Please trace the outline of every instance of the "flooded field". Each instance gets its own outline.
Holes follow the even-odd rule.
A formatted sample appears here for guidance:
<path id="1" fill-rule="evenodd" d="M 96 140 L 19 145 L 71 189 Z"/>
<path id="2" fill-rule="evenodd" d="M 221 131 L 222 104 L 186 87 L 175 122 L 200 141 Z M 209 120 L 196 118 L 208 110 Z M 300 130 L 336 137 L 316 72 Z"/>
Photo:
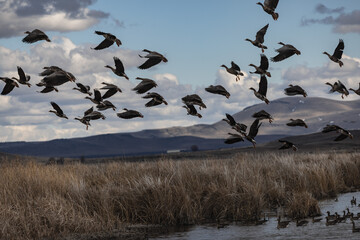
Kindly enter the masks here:
<path id="1" fill-rule="evenodd" d="M 155 238 L 150 238 L 153 240 L 162 240 L 166 239 L 171 240 L 211 240 L 215 239 L 222 240 L 249 239 L 259 239 L 265 237 L 271 239 L 352 239 L 356 240 L 360 239 L 360 232 L 354 233 L 352 231 L 352 224 L 349 218 L 345 223 L 338 223 L 332 226 L 326 226 L 325 221 L 326 223 L 325 215 L 328 210 L 332 214 L 337 211 L 342 217 L 343 211 L 347 208 L 356 215 L 360 211 L 360 207 L 355 206 L 351 206 L 350 201 L 353 196 L 358 199 L 357 204 L 360 204 L 360 192 L 356 192 L 339 195 L 337 202 L 333 199 L 320 202 L 320 206 L 322 214 L 321 218 L 323 218 L 319 223 L 312 223 L 310 218 L 306 220 L 310 222 L 305 226 L 297 227 L 294 221 L 289 224 L 287 228 L 281 229 L 277 229 L 277 219 L 274 217 L 270 217 L 269 221 L 262 225 L 254 226 L 244 226 L 233 223 L 226 227 L 218 229 L 216 225 L 206 225 L 196 226 L 186 229 L 186 231 L 171 233 L 167 235 Z M 360 227 L 360 220 L 355 220 L 356 227 Z"/>

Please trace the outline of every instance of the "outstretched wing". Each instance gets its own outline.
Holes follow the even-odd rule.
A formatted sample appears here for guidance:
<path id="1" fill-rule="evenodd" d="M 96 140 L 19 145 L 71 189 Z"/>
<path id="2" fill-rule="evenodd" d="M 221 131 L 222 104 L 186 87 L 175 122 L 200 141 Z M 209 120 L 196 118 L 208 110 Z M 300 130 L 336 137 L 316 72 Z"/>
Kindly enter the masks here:
<path id="1" fill-rule="evenodd" d="M 12 91 L 14 88 L 16 86 L 10 83 L 6 83 L 1 93 L 1 95 L 6 95 Z"/>
<path id="2" fill-rule="evenodd" d="M 258 132 L 258 130 L 260 127 L 262 123 L 259 123 L 259 119 L 256 119 L 252 124 L 250 128 L 250 130 L 248 136 L 254 139 Z"/>
<path id="3" fill-rule="evenodd" d="M 25 74 L 22 68 L 18 66 L 17 67 L 18 73 L 20 81 L 25 82 L 27 81 Z"/>
<path id="4" fill-rule="evenodd" d="M 108 98 L 112 96 L 116 93 L 117 93 L 117 89 L 115 88 L 111 88 L 101 97 L 104 99 Z"/>
<path id="5" fill-rule="evenodd" d="M 268 58 L 265 56 L 267 55 L 261 54 L 260 68 L 264 70 L 268 70 L 269 65 Z"/>
<path id="6" fill-rule="evenodd" d="M 273 10 L 273 12 L 276 8 L 278 4 L 279 0 L 265 0 L 264 5 L 269 8 Z"/>
<path id="7" fill-rule="evenodd" d="M 344 43 L 342 39 L 341 40 L 340 38 L 339 43 L 336 48 L 333 54 L 333 56 L 337 58 L 337 59 L 341 59 L 343 53 L 344 47 Z"/>
<path id="8" fill-rule="evenodd" d="M 261 95 L 266 96 L 267 90 L 267 85 L 268 85 L 266 76 L 264 75 L 262 76 L 261 77 L 259 84 L 259 89 L 258 91 Z"/>
<path id="9" fill-rule="evenodd" d="M 233 68 L 235 70 L 240 71 L 240 67 L 235 63 L 232 61 L 231 62 L 231 68 Z"/>
<path id="10" fill-rule="evenodd" d="M 264 43 L 264 36 L 266 33 L 267 29 L 269 25 L 268 23 L 266 26 L 265 26 L 257 32 L 256 36 L 256 40 L 261 43 Z"/>
<path id="11" fill-rule="evenodd" d="M 60 115 L 64 113 L 63 112 L 61 108 L 54 102 L 51 102 L 52 107 L 56 110 L 56 113 L 57 111 Z"/>
<path id="12" fill-rule="evenodd" d="M 99 50 L 110 47 L 110 46 L 115 42 L 108 39 L 106 37 L 99 45 L 92 49 L 97 50 Z"/>
<path id="13" fill-rule="evenodd" d="M 113 57 L 115 64 L 115 65 L 117 72 L 122 72 L 122 73 L 124 72 L 124 68 L 123 64 L 119 58 L 115 57 Z"/>
<path id="14" fill-rule="evenodd" d="M 230 114 L 226 113 L 226 116 L 229 121 L 230 126 L 235 126 L 236 122 L 235 120 Z"/>
<path id="15" fill-rule="evenodd" d="M 340 141 L 345 139 L 349 136 L 345 134 L 341 134 L 336 138 L 335 137 L 334 141 Z"/>
<path id="16" fill-rule="evenodd" d="M 150 58 L 140 66 L 138 68 L 143 70 L 146 69 L 147 69 L 161 62 L 163 60 L 159 57 L 152 57 Z"/>

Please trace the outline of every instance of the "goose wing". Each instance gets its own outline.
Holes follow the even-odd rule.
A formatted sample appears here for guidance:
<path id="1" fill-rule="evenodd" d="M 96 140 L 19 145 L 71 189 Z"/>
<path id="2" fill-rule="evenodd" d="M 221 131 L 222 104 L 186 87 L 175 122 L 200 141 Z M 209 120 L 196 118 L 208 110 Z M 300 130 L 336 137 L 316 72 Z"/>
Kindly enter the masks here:
<path id="1" fill-rule="evenodd" d="M 124 72 L 124 68 L 123 64 L 119 58 L 115 57 L 113 58 L 115 63 L 116 71 L 119 72 L 123 73 Z"/>
<path id="2" fill-rule="evenodd" d="M 273 12 L 276 8 L 278 4 L 279 0 L 265 0 L 264 3 L 265 6 L 273 10 Z"/>
<path id="3" fill-rule="evenodd" d="M 90 108 L 84 112 L 84 116 L 85 116 L 93 112 L 93 107 Z"/>
<path id="4" fill-rule="evenodd" d="M 14 89 L 15 85 L 10 82 L 6 82 L 6 83 L 1 93 L 1 95 L 6 95 L 12 91 Z"/>
<path id="5" fill-rule="evenodd" d="M 102 97 L 104 99 L 108 98 L 112 96 L 116 93 L 117 93 L 117 89 L 115 88 L 111 88 L 107 91 L 106 92 Z"/>
<path id="6" fill-rule="evenodd" d="M 149 101 L 149 102 L 145 104 L 146 107 L 150 107 L 159 105 L 163 102 L 161 101 L 160 101 L 155 98 L 153 98 L 153 99 Z"/>
<path id="7" fill-rule="evenodd" d="M 244 140 L 242 136 L 238 134 L 229 133 L 227 133 L 231 136 L 225 140 L 224 143 L 227 144 L 232 144 L 237 142 L 244 141 Z"/>
<path id="8" fill-rule="evenodd" d="M 100 102 L 102 99 L 100 91 L 98 89 L 94 89 L 94 99 Z"/>
<path id="9" fill-rule="evenodd" d="M 248 136 L 254 139 L 255 138 L 262 123 L 259 123 L 259 119 L 255 119 L 255 120 L 252 124 L 250 128 L 250 130 Z"/>
<path id="10" fill-rule="evenodd" d="M 264 36 L 266 33 L 267 29 L 269 25 L 268 23 L 267 25 L 262 28 L 257 32 L 256 36 L 256 40 L 261 43 L 264 43 Z"/>
<path id="11" fill-rule="evenodd" d="M 268 70 L 269 65 L 268 58 L 265 56 L 267 55 L 261 54 L 260 68 L 264 70 Z"/>
<path id="12" fill-rule="evenodd" d="M 17 66 L 18 73 L 20 82 L 27 82 L 27 79 L 23 70 L 21 67 Z"/>
<path id="13" fill-rule="evenodd" d="M 140 66 L 138 68 L 143 70 L 146 69 L 147 69 L 161 62 L 162 61 L 161 57 L 150 57 L 150 58 Z"/>
<path id="14" fill-rule="evenodd" d="M 38 29 L 36 29 L 34 30 L 27 35 L 27 36 L 22 39 L 23 42 L 28 43 L 33 43 L 40 40 L 45 39 L 49 38 L 48 37 L 44 32 Z"/>
<path id="15" fill-rule="evenodd" d="M 240 71 L 240 67 L 235 63 L 232 61 L 231 62 L 231 68 L 233 68 L 235 70 Z"/>
<path id="16" fill-rule="evenodd" d="M 337 59 L 341 59 L 343 53 L 344 47 L 344 43 L 342 39 L 340 39 L 338 44 L 333 54 L 333 56 L 337 58 Z"/>
<path id="17" fill-rule="evenodd" d="M 287 45 L 284 46 L 276 50 L 279 53 L 276 56 L 271 58 L 271 61 L 276 62 L 282 61 L 283 60 L 295 54 L 296 53 L 294 49 L 295 48 L 292 48 Z"/>
<path id="18" fill-rule="evenodd" d="M 63 113 L 62 109 L 54 102 L 51 102 L 52 107 L 55 109 L 58 114 L 62 115 Z"/>
<path id="19" fill-rule="evenodd" d="M 97 50 L 99 50 L 107 48 L 111 46 L 111 45 L 115 42 L 108 39 L 106 37 L 99 45 L 92 49 Z"/>
<path id="20" fill-rule="evenodd" d="M 236 122 L 235 120 L 230 114 L 226 113 L 226 116 L 229 121 L 229 125 L 231 126 L 235 126 Z"/>
<path id="21" fill-rule="evenodd" d="M 261 95 L 266 96 L 267 92 L 267 79 L 265 75 L 261 76 L 261 78 L 259 84 L 259 89 L 258 91 Z"/>
<path id="22" fill-rule="evenodd" d="M 334 139 L 334 141 L 340 141 L 345 139 L 349 136 L 345 134 L 340 134 L 339 136 Z"/>

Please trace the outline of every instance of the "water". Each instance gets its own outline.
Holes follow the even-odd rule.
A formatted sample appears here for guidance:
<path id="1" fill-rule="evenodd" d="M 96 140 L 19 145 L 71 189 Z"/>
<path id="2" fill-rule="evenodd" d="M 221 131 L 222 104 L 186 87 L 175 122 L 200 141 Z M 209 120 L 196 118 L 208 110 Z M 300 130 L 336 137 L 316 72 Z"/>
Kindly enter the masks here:
<path id="1" fill-rule="evenodd" d="M 350 219 L 347 219 L 345 223 L 341 223 L 331 226 L 325 226 L 326 219 L 325 218 L 327 210 L 332 214 L 337 211 L 342 216 L 345 209 L 347 208 L 356 215 L 360 211 L 360 207 L 351 206 L 350 201 L 353 195 L 357 200 L 358 205 L 360 202 L 360 192 L 351 193 L 343 194 L 338 197 L 338 202 L 335 202 L 334 199 L 323 201 L 319 203 L 322 214 L 322 222 L 312 223 L 310 219 L 306 219 L 310 222 L 305 226 L 297 227 L 295 222 L 290 223 L 287 228 L 281 229 L 277 229 L 277 219 L 274 217 L 269 219 L 269 221 L 262 225 L 254 226 L 244 226 L 232 224 L 225 228 L 218 229 L 215 225 L 206 225 L 196 226 L 189 228 L 185 231 L 181 232 L 175 232 L 155 238 L 150 238 L 153 240 L 162 240 L 166 239 L 171 240 L 227 240 L 250 239 L 259 239 L 265 237 L 271 239 L 344 239 L 360 240 L 360 232 L 354 233 L 352 231 L 352 225 Z M 356 220 L 355 223 L 356 227 L 360 227 L 360 220 Z"/>

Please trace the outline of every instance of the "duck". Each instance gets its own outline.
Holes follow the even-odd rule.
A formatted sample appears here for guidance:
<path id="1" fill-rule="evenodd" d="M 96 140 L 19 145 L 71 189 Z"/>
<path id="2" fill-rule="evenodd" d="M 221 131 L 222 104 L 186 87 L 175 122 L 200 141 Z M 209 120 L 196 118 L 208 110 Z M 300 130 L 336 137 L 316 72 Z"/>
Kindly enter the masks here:
<path id="1" fill-rule="evenodd" d="M 244 141 L 244 140 L 243 136 L 239 134 L 229 133 L 227 133 L 231 136 L 223 141 L 225 142 L 223 143 L 228 144 L 233 144 L 237 142 Z"/>
<path id="2" fill-rule="evenodd" d="M 148 78 L 144 78 L 138 77 L 136 79 L 141 81 L 141 82 L 131 90 L 135 91 L 137 94 L 141 94 L 145 93 L 151 89 L 156 87 L 158 86 L 156 82 L 153 80 Z"/>
<path id="3" fill-rule="evenodd" d="M 246 136 L 245 134 L 245 139 L 252 143 L 253 144 L 253 148 L 255 148 L 256 143 L 255 138 L 258 133 L 258 131 L 260 127 L 262 124 L 263 123 L 259 123 L 259 119 L 255 119 L 255 120 L 250 127 L 249 133 Z"/>
<path id="4" fill-rule="evenodd" d="M 76 90 L 82 93 L 87 94 L 90 96 L 93 94 L 90 91 L 90 86 L 81 84 L 82 83 L 76 83 L 76 84 L 78 88 L 74 87 L 73 90 Z"/>
<path id="5" fill-rule="evenodd" d="M 304 226 L 308 224 L 308 221 L 304 219 L 300 221 L 299 220 L 298 218 L 296 221 L 296 225 L 297 227 L 302 226 Z"/>
<path id="6" fill-rule="evenodd" d="M 359 88 L 355 90 L 356 89 L 350 88 L 348 89 L 351 90 L 358 95 L 360 95 L 360 82 L 359 84 Z"/>
<path id="7" fill-rule="evenodd" d="M 19 74 L 19 79 L 14 77 L 12 77 L 12 79 L 17 81 L 17 82 L 21 84 L 26 85 L 29 87 L 31 87 L 31 84 L 29 83 L 30 77 L 29 75 L 25 75 L 25 73 L 21 67 L 17 66 L 18 76 Z"/>
<path id="8" fill-rule="evenodd" d="M 285 140 L 277 140 L 282 143 L 284 144 L 278 149 L 280 150 L 284 149 L 288 149 L 292 148 L 294 150 L 292 151 L 297 151 L 298 149 L 292 142 Z"/>
<path id="9" fill-rule="evenodd" d="M 308 128 L 308 127 L 304 120 L 300 119 L 290 119 L 290 122 L 285 125 L 289 126 L 293 126 L 291 127 L 295 126 L 299 126 L 303 127 Z"/>
<path id="10" fill-rule="evenodd" d="M 104 49 L 109 47 L 115 43 L 116 43 L 118 47 L 123 43 L 114 35 L 110 33 L 106 33 L 99 31 L 95 31 L 95 34 L 100 35 L 101 35 L 105 38 L 99 45 L 94 48 L 90 48 L 94 50 L 99 50 Z"/>
<path id="11" fill-rule="evenodd" d="M 252 87 L 248 88 L 253 91 L 255 96 L 259 99 L 263 101 L 267 104 L 269 104 L 269 100 L 266 98 L 267 88 L 267 79 L 265 75 L 262 75 L 259 84 L 259 90 L 257 91 Z"/>
<path id="12" fill-rule="evenodd" d="M 342 95 L 341 94 L 342 99 L 344 99 L 344 95 L 347 96 L 349 95 L 349 93 L 347 89 L 343 83 L 339 80 L 338 81 L 333 84 L 332 84 L 328 82 L 324 83 L 327 85 L 331 86 L 330 93 L 337 92 L 341 93 Z"/>
<path id="13" fill-rule="evenodd" d="M 355 227 L 355 222 L 354 221 L 350 221 L 352 222 L 352 230 L 353 234 L 355 232 L 360 232 L 360 227 Z"/>
<path id="14" fill-rule="evenodd" d="M 187 111 L 187 115 L 197 116 L 198 118 L 202 118 L 202 115 L 198 113 L 196 109 L 193 104 L 185 103 L 185 105 L 183 106 Z"/>
<path id="15" fill-rule="evenodd" d="M 209 87 L 205 88 L 205 92 L 206 91 L 210 93 L 217 94 L 224 96 L 228 99 L 229 99 L 230 95 L 230 94 L 222 85 L 218 85 L 214 86 L 215 85 L 210 85 Z"/>
<path id="16" fill-rule="evenodd" d="M 244 76 L 244 75 L 241 71 L 239 66 L 233 61 L 231 61 L 231 66 L 230 68 L 225 65 L 224 64 L 219 67 L 224 67 L 228 73 L 236 76 L 236 81 L 239 81 L 240 80 L 240 76 Z"/>
<path id="17" fill-rule="evenodd" d="M 159 94 L 155 92 L 149 92 L 144 96 L 141 98 L 147 99 L 151 98 L 151 100 L 145 104 L 145 107 L 151 107 L 159 105 L 163 103 L 166 105 L 168 105 L 167 101 L 164 98 L 164 97 Z"/>
<path id="18" fill-rule="evenodd" d="M 149 59 L 146 61 L 141 65 L 137 68 L 144 70 L 145 69 L 147 69 L 155 65 L 160 63 L 162 61 L 166 63 L 168 60 L 161 54 L 155 51 L 152 51 L 145 49 L 144 48 L 143 52 L 147 52 L 148 54 L 144 56 L 139 55 L 140 58 L 147 58 Z"/>
<path id="19" fill-rule="evenodd" d="M 30 32 L 31 31 L 27 31 L 24 33 L 28 35 L 22 39 L 22 42 L 27 43 L 34 43 L 38 41 L 44 40 L 48 42 L 52 42 L 51 41 L 47 35 L 42 31 L 38 29 L 34 29 L 34 30 Z"/>
<path id="20" fill-rule="evenodd" d="M 256 39 L 253 41 L 247 38 L 246 37 L 245 41 L 249 41 L 251 43 L 255 46 L 261 49 L 264 54 L 264 49 L 268 49 L 267 48 L 264 44 L 263 46 L 264 40 L 264 35 L 265 35 L 268 28 L 269 24 L 267 24 L 256 33 Z"/>
<path id="21" fill-rule="evenodd" d="M 121 61 L 119 58 L 114 56 L 113 59 L 114 59 L 115 67 L 114 69 L 112 66 L 107 65 L 104 67 L 111 69 L 114 74 L 118 76 L 123 77 L 128 80 L 129 80 L 129 77 L 126 75 L 123 63 Z"/>
<path id="22" fill-rule="evenodd" d="M 226 113 L 226 118 L 222 119 L 222 120 L 226 122 L 235 130 L 244 136 L 246 135 L 246 132 L 247 126 L 244 124 L 236 122 L 235 120 L 230 114 Z"/>
<path id="23" fill-rule="evenodd" d="M 340 141 L 346 139 L 348 136 L 351 139 L 353 139 L 353 135 L 347 130 L 346 130 L 339 126 L 335 125 L 330 125 L 328 124 L 323 128 L 322 133 L 326 133 L 330 132 L 335 131 L 341 134 L 336 138 L 335 137 L 334 141 Z"/>
<path id="24" fill-rule="evenodd" d="M 107 109 L 112 108 L 115 112 L 116 108 L 110 101 L 106 100 L 104 101 L 103 101 L 97 105 L 96 106 L 99 111 L 103 111 Z"/>
<path id="25" fill-rule="evenodd" d="M 198 105 L 200 110 L 202 109 L 200 108 L 207 108 L 200 96 L 196 94 L 192 94 L 190 95 L 186 95 L 186 96 L 182 98 L 183 103 L 185 103 L 187 105 Z"/>
<path id="26" fill-rule="evenodd" d="M 104 95 L 103 93 L 102 99 L 106 99 L 112 96 L 118 92 L 122 92 L 122 91 L 119 87 L 114 84 L 103 82 L 101 83 L 106 86 L 103 87 L 99 89 L 107 89 L 107 90 Z"/>
<path id="27" fill-rule="evenodd" d="M 288 44 L 285 44 L 282 42 L 277 43 L 283 46 L 282 47 L 278 49 L 274 50 L 279 53 L 275 57 L 269 58 L 274 62 L 279 62 L 290 57 L 295 54 L 297 55 L 301 55 L 301 52 L 292 45 Z"/>
<path id="28" fill-rule="evenodd" d="M 330 212 L 329 211 L 325 212 L 327 213 L 327 218 L 330 220 L 335 220 L 336 219 L 336 215 L 334 214 L 330 214 Z"/>
<path id="29" fill-rule="evenodd" d="M 99 105 L 100 104 L 102 103 L 103 99 L 99 90 L 97 89 L 92 90 L 94 91 L 94 98 L 92 98 L 88 96 L 85 97 L 85 99 L 88 99 L 95 104 Z"/>
<path id="30" fill-rule="evenodd" d="M 265 75 L 269 77 L 271 77 L 271 73 L 267 71 L 269 67 L 269 64 L 268 59 L 265 54 L 261 54 L 260 66 L 257 66 L 253 64 L 250 64 L 248 65 L 254 67 L 256 71 L 254 72 L 249 72 L 252 74 L 256 74 Z"/>
<path id="31" fill-rule="evenodd" d="M 277 228 L 280 229 L 281 228 L 285 228 L 289 225 L 290 221 L 281 221 L 281 217 L 279 216 L 277 220 L 278 224 L 277 222 Z"/>
<path id="32" fill-rule="evenodd" d="M 342 57 L 343 52 L 344 48 L 344 41 L 341 39 L 339 39 L 339 42 L 335 50 L 334 51 L 333 55 L 331 55 L 325 51 L 323 54 L 327 55 L 331 61 L 332 61 L 339 64 L 340 68 L 341 67 L 343 66 L 343 62 L 340 60 Z"/>
<path id="33" fill-rule="evenodd" d="M 15 87 L 19 88 L 19 86 L 17 82 L 12 79 L 11 79 L 7 77 L 0 77 L 0 81 L 1 80 L 5 82 L 5 85 L 1 93 L 1 95 L 6 95 L 10 93 Z"/>
<path id="34" fill-rule="evenodd" d="M 64 113 L 62 109 L 54 102 L 50 102 L 52 106 L 55 109 L 53 110 L 49 110 L 49 112 L 51 112 L 55 114 L 57 116 L 61 118 L 63 118 L 68 119 L 68 118 Z"/>
<path id="35" fill-rule="evenodd" d="M 126 108 L 123 108 L 124 112 L 118 113 L 117 112 L 117 116 L 120 118 L 127 119 L 137 118 L 136 117 L 142 118 L 145 116 L 139 112 L 135 110 L 130 110 Z"/>
<path id="36" fill-rule="evenodd" d="M 279 16 L 279 14 L 275 12 L 275 10 L 278 4 L 279 0 L 265 0 L 263 5 L 261 2 L 257 2 L 256 4 L 260 5 L 266 13 L 270 14 L 274 20 L 277 20 Z"/>
<path id="37" fill-rule="evenodd" d="M 307 97 L 307 93 L 306 92 L 303 88 L 298 85 L 295 85 L 289 84 L 289 87 L 284 89 L 284 93 L 289 96 L 300 95 L 304 95 L 302 96 Z"/>
<path id="38" fill-rule="evenodd" d="M 326 226 L 334 225 L 339 222 L 338 221 L 337 219 L 331 220 L 328 216 L 324 217 L 326 218 Z"/>
<path id="39" fill-rule="evenodd" d="M 264 110 L 260 110 L 262 111 L 257 112 L 252 115 L 252 117 L 256 118 L 260 120 L 268 119 L 269 123 L 272 123 L 274 119 L 273 118 L 269 113 Z"/>

